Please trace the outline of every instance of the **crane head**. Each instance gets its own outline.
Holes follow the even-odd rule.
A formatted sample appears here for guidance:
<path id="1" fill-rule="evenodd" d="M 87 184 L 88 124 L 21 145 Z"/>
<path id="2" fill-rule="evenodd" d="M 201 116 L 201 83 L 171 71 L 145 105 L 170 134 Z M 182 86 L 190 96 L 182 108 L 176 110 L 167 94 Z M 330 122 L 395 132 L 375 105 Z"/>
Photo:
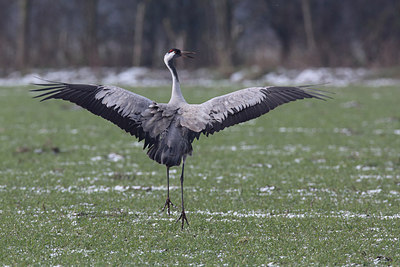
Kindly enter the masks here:
<path id="1" fill-rule="evenodd" d="M 174 58 L 182 57 L 189 58 L 193 58 L 193 56 L 191 56 L 195 54 L 195 52 L 183 51 L 179 49 L 175 48 L 172 48 L 165 54 L 164 59 L 166 59 L 168 61 Z"/>

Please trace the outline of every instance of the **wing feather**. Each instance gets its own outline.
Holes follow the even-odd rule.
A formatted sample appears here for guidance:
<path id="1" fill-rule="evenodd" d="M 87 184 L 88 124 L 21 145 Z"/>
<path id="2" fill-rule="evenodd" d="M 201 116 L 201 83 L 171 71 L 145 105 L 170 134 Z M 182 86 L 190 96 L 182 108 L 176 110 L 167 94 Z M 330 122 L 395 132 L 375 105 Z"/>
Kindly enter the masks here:
<path id="1" fill-rule="evenodd" d="M 201 132 L 207 135 L 212 134 L 230 126 L 256 118 L 272 110 L 278 106 L 289 102 L 307 98 L 314 98 L 322 100 L 326 100 L 329 96 L 325 95 L 322 91 L 310 88 L 306 86 L 300 87 L 255 87 L 243 89 L 221 96 L 216 97 L 198 105 L 190 105 L 182 115 L 181 124 L 195 132 Z M 196 117 L 192 116 L 196 113 Z"/>
<path id="2" fill-rule="evenodd" d="M 47 84 L 35 84 L 41 86 L 45 86 L 45 88 L 35 89 L 30 91 L 42 92 L 33 98 L 42 98 L 41 101 L 52 99 L 62 99 L 76 104 L 88 110 L 94 114 L 102 117 L 110 121 L 129 133 L 139 138 L 139 140 L 148 139 L 145 144 L 152 143 L 152 138 L 148 134 L 144 132 L 141 126 L 141 114 L 153 103 L 150 99 L 121 88 L 113 86 L 109 86 L 85 84 L 73 84 L 65 83 L 51 82 Z"/>

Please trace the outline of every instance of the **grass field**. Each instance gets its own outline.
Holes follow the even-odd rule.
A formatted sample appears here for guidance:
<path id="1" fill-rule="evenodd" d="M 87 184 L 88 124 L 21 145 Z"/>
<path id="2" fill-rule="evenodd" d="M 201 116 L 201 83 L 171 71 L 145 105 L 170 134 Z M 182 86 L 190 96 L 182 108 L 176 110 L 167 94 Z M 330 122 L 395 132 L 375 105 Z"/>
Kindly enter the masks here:
<path id="1" fill-rule="evenodd" d="M 275 265 L 300 264 L 344 265 L 357 264 L 400 265 L 400 89 L 393 87 L 372 88 L 356 87 L 327 89 L 336 93 L 330 101 L 308 100 L 287 104 L 256 120 L 229 128 L 208 138 L 204 136 L 194 143 L 194 155 L 188 159 L 185 172 L 185 202 L 190 225 L 183 230 L 175 221 L 179 214 L 179 209 L 173 209 L 171 216 L 160 212 L 166 197 L 165 167 L 150 160 L 135 139 L 110 123 L 66 102 L 53 100 L 41 103 L 32 97 L 27 88 L 1 87 L 0 92 L 0 200 L 0 264 L 5 265 L 31 265 L 35 264 L 58 265 L 148 264 L 153 265 L 181 264 L 188 265 Z M 223 88 L 218 91 L 208 88 L 183 88 L 186 99 L 194 103 L 240 88 Z M 170 88 L 139 88 L 134 91 L 160 101 L 168 101 Z M 174 168 L 171 175 L 171 199 L 176 204 L 180 203 L 179 179 L 180 169 Z"/>

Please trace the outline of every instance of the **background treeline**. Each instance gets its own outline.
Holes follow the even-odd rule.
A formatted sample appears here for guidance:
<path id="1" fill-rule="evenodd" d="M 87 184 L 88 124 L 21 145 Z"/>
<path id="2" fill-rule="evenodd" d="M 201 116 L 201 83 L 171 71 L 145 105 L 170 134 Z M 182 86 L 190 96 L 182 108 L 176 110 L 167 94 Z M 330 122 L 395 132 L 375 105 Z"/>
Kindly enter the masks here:
<path id="1" fill-rule="evenodd" d="M 163 64 L 161 58 L 168 48 L 175 47 L 196 51 L 199 55 L 196 64 L 207 67 L 216 67 L 228 70 L 237 65 L 257 65 L 263 68 L 270 68 L 280 65 L 299 68 L 311 66 L 344 66 L 385 67 L 398 65 L 400 61 L 400 0 L 353 0 L 349 1 L 329 0 L 122 0 L 0 0 L 0 66 L 3 71 L 36 67 L 101 66 L 144 66 L 157 67 Z"/>

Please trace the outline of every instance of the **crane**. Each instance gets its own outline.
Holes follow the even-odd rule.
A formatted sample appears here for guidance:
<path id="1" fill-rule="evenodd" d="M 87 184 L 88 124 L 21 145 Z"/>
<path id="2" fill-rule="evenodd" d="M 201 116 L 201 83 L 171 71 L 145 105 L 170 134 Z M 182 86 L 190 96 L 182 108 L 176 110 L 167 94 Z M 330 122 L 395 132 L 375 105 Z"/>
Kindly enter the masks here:
<path id="1" fill-rule="evenodd" d="M 52 99 L 60 99 L 72 102 L 107 120 L 112 122 L 144 143 L 143 149 L 148 149 L 147 154 L 151 159 L 166 166 L 167 186 L 167 197 L 162 212 L 166 209 L 170 216 L 170 207 L 174 206 L 170 199 L 169 188 L 169 172 L 171 167 L 182 165 L 180 180 L 181 198 L 181 213 L 176 222 L 180 221 L 183 230 L 185 222 L 189 225 L 184 206 L 184 194 L 183 190 L 184 176 L 184 169 L 187 156 L 193 154 L 192 142 L 203 134 L 208 136 L 222 130 L 227 127 L 253 119 L 262 115 L 282 104 L 300 99 L 311 98 L 325 100 L 330 97 L 322 92 L 309 86 L 287 87 L 277 86 L 263 87 L 253 87 L 240 90 L 213 98 L 201 104 L 188 104 L 181 91 L 178 75 L 173 61 L 180 57 L 193 58 L 194 52 L 183 51 L 173 48 L 164 55 L 164 62 L 172 75 L 172 94 L 168 103 L 158 103 L 138 94 L 115 86 L 86 84 L 76 84 L 61 82 L 46 81 L 47 83 L 34 84 L 43 88 L 30 90 L 41 93 L 34 98 L 41 98 L 41 101 Z"/>

